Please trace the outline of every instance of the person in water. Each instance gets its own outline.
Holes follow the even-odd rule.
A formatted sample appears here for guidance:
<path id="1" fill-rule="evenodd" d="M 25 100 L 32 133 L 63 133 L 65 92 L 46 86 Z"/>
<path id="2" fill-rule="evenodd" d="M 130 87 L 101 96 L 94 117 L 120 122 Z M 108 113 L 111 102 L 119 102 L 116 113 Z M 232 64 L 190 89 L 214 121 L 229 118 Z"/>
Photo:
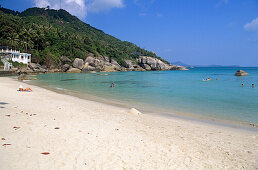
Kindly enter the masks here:
<path id="1" fill-rule="evenodd" d="M 244 87 L 244 84 L 241 84 L 241 87 Z"/>
<path id="2" fill-rule="evenodd" d="M 252 88 L 254 88 L 254 84 L 252 84 Z"/>
<path id="3" fill-rule="evenodd" d="M 112 87 L 110 88 L 114 87 L 114 83 L 112 83 L 110 87 Z"/>
<path id="4" fill-rule="evenodd" d="M 212 79 L 208 78 L 206 79 L 203 80 L 205 81 L 210 81 Z"/>

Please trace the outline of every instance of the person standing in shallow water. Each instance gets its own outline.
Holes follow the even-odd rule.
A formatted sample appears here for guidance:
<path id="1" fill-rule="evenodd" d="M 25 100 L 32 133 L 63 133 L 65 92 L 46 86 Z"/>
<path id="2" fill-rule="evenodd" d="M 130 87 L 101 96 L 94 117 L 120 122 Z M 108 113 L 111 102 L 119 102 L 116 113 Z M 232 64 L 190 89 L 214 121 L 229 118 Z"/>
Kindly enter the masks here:
<path id="1" fill-rule="evenodd" d="M 114 87 L 114 83 L 112 83 L 110 87 L 112 87 L 110 88 Z"/>
<path id="2" fill-rule="evenodd" d="M 241 87 L 244 87 L 244 84 L 241 84 Z"/>
<path id="3" fill-rule="evenodd" d="M 254 84 L 252 84 L 252 88 L 254 88 Z"/>

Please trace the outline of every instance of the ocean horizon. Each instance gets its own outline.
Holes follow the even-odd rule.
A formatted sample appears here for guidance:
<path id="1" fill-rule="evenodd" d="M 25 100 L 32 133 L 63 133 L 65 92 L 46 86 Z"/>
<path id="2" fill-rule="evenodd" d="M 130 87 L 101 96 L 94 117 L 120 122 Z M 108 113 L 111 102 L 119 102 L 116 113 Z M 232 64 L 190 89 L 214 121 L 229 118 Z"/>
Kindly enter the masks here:
<path id="1" fill-rule="evenodd" d="M 38 74 L 37 79 L 32 81 L 33 84 L 56 90 L 60 92 L 69 93 L 80 97 L 100 101 L 113 102 L 113 104 L 120 104 L 129 107 L 134 107 L 143 111 L 169 115 L 175 113 L 179 116 L 192 115 L 198 117 L 243 123 L 257 126 L 258 122 L 258 67 L 196 67 L 187 71 L 178 71 L 174 70 L 166 71 L 152 71 L 138 72 L 134 71 L 128 72 L 107 72 L 70 74 L 64 73 Z M 249 75 L 238 77 L 233 75 L 239 68 L 249 73 Z M 110 88 L 111 83 L 115 84 L 115 88 Z M 209 81 L 203 81 L 208 78 L 212 79 Z M 255 85 L 254 89 L 251 84 Z M 242 88 L 241 84 L 245 85 Z"/>

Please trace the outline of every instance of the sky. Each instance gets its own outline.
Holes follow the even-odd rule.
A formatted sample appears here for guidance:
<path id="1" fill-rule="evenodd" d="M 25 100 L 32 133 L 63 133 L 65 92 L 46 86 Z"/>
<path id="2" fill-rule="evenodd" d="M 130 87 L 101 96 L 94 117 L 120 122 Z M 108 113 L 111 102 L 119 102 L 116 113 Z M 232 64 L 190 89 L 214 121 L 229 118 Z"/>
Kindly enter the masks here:
<path id="1" fill-rule="evenodd" d="M 191 65 L 230 65 L 253 66 L 258 66 L 258 0 L 61 0 L 61 7 L 92 26 L 102 30 L 106 33 L 116 37 L 124 41 L 130 41 L 145 49 L 156 52 L 157 55 L 171 62 L 179 61 Z M 60 9 L 60 0 L 0 0 L 0 4 L 4 7 L 15 10 L 22 11 L 31 7 L 45 7 L 49 5 L 51 8 Z"/>

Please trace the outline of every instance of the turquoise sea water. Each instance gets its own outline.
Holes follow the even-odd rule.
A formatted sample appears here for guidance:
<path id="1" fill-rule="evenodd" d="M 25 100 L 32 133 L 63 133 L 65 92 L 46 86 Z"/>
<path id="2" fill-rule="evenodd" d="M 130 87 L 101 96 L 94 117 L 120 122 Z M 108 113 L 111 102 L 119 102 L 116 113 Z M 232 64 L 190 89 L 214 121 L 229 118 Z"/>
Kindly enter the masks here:
<path id="1" fill-rule="evenodd" d="M 112 101 L 118 101 L 130 107 L 136 107 L 136 108 L 167 113 L 189 113 L 193 115 L 224 120 L 237 121 L 241 122 L 258 124 L 258 68 L 240 68 L 245 71 L 249 73 L 249 76 L 237 77 L 233 75 L 239 68 L 233 67 L 223 67 L 215 68 L 202 67 L 191 69 L 188 71 L 159 71 L 137 72 L 94 73 L 76 74 L 57 73 L 51 74 L 40 74 L 35 82 L 46 87 L 67 91 L 86 96 L 88 95 L 97 97 Z M 109 87 L 112 81 L 115 85 L 114 89 Z M 211 78 L 211 81 L 202 81 L 206 78 Z M 255 84 L 255 88 L 252 88 L 251 84 Z M 244 87 L 240 86 L 244 83 Z"/>

